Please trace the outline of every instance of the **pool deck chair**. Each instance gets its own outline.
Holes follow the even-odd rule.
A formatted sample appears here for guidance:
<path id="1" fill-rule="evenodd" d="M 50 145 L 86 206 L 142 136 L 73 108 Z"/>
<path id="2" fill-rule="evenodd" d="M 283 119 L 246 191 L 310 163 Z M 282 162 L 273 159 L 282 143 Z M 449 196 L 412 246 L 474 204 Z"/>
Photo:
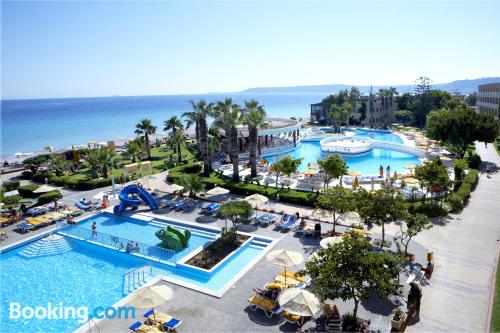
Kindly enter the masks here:
<path id="1" fill-rule="evenodd" d="M 148 310 L 143 316 L 147 318 L 147 322 L 150 323 L 156 324 L 160 324 L 164 327 L 163 328 L 168 330 L 169 331 L 175 331 L 177 327 L 178 327 L 182 324 L 182 320 L 180 320 L 169 315 L 165 313 L 151 310 Z"/>
<path id="2" fill-rule="evenodd" d="M 276 218 L 275 217 L 268 214 L 263 214 L 256 218 L 256 223 L 258 223 L 262 225 L 267 225 L 275 222 L 276 220 Z"/>
<path id="3" fill-rule="evenodd" d="M 147 325 L 141 322 L 138 321 L 129 327 L 130 331 L 138 333 L 159 333 L 164 332 L 154 326 Z"/>
<path id="4" fill-rule="evenodd" d="M 283 227 L 281 227 L 283 231 L 288 231 L 292 229 L 296 225 L 297 217 L 296 215 L 291 215 L 287 222 L 286 223 L 281 226 Z"/>
<path id="5" fill-rule="evenodd" d="M 211 214 L 215 214 L 220 208 L 220 204 L 216 203 L 213 203 L 213 204 L 207 207 L 205 211 L 207 212 L 205 213 Z"/>
<path id="6" fill-rule="evenodd" d="M 284 317 L 285 321 L 293 324 L 297 324 L 300 327 L 307 321 L 312 317 L 306 317 L 292 314 L 286 311 L 283 312 L 283 319 Z"/>
<path id="7" fill-rule="evenodd" d="M 278 229 L 282 227 L 282 225 L 286 224 L 288 221 L 290 217 L 291 216 L 286 213 L 282 215 L 281 219 L 275 222 L 274 223 L 275 228 Z"/>
<path id="8" fill-rule="evenodd" d="M 275 300 L 270 299 L 259 295 L 254 295 L 249 298 L 248 301 L 250 304 L 250 308 L 254 311 L 260 309 L 264 311 L 266 317 L 270 318 L 274 315 L 280 315 L 284 311 Z"/>
<path id="9" fill-rule="evenodd" d="M 18 230 L 23 233 L 27 233 L 26 232 L 31 230 L 35 227 L 34 226 L 26 221 L 22 221 L 16 225 L 16 230 Z"/>

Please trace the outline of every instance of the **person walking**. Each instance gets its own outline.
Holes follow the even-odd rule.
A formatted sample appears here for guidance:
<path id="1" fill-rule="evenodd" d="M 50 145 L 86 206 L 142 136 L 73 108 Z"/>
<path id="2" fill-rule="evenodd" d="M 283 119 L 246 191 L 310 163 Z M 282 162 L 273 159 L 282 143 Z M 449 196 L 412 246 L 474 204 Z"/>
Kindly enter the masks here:
<path id="1" fill-rule="evenodd" d="M 382 165 L 380 165 L 379 170 L 380 177 L 383 177 L 384 175 L 384 169 Z"/>
<path id="2" fill-rule="evenodd" d="M 386 180 L 389 181 L 391 177 L 391 173 L 390 175 L 391 169 L 389 164 L 386 169 Z"/>

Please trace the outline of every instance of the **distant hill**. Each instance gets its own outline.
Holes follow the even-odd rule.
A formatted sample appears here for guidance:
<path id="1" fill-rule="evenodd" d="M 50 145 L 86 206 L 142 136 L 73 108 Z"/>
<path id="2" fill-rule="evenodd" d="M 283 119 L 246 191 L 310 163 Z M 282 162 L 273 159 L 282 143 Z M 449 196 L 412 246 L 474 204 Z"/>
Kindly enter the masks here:
<path id="1" fill-rule="evenodd" d="M 349 89 L 354 85 L 348 84 L 333 84 L 329 85 L 317 85 L 303 86 L 281 87 L 267 87 L 251 88 L 244 90 L 238 93 L 245 94 L 326 94 L 324 95 L 335 93 L 345 89 Z M 469 94 L 477 91 L 478 85 L 491 83 L 500 82 L 500 77 L 486 77 L 488 78 L 483 78 L 468 80 L 460 80 L 444 83 L 433 84 L 433 88 L 447 91 L 453 93 Z M 394 85 L 397 89 L 399 93 L 412 92 L 414 91 L 414 87 L 413 83 L 408 85 Z M 370 86 L 355 86 L 363 93 L 367 94 L 370 90 Z M 386 88 L 390 85 L 373 85 L 373 89 L 376 93 L 379 88 Z"/>

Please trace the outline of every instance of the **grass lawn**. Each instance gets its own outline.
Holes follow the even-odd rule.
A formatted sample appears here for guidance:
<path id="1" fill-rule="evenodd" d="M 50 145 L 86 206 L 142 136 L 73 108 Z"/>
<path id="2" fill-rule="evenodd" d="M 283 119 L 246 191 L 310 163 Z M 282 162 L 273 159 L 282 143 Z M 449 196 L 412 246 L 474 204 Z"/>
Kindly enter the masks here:
<path id="1" fill-rule="evenodd" d="M 495 141 L 494 144 L 495 147 L 498 154 L 500 155 L 500 136 L 498 136 Z"/>
<path id="2" fill-rule="evenodd" d="M 500 271 L 497 266 L 496 279 L 496 286 L 494 302 L 492 312 L 491 327 L 491 331 L 494 332 L 500 332 Z"/>

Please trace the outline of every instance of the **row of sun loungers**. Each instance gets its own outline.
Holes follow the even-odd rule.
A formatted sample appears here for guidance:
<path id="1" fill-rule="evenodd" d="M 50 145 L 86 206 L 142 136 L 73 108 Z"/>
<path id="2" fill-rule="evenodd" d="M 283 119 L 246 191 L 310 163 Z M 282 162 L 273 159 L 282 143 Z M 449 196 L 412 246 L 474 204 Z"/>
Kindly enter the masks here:
<path id="1" fill-rule="evenodd" d="M 148 310 L 144 315 L 146 319 L 144 323 L 139 321 L 130 326 L 129 328 L 132 332 L 141 333 L 156 333 L 168 331 L 174 331 L 182 324 L 182 320 L 173 317 L 165 313 L 152 310 Z"/>
<path id="2" fill-rule="evenodd" d="M 58 212 L 49 213 L 35 217 L 29 217 L 22 221 L 16 225 L 16 229 L 21 232 L 24 233 L 38 227 L 42 227 L 58 221 L 66 219 L 68 215 L 75 216 L 81 215 L 83 212 L 80 210 L 69 207 L 68 209 Z"/>

